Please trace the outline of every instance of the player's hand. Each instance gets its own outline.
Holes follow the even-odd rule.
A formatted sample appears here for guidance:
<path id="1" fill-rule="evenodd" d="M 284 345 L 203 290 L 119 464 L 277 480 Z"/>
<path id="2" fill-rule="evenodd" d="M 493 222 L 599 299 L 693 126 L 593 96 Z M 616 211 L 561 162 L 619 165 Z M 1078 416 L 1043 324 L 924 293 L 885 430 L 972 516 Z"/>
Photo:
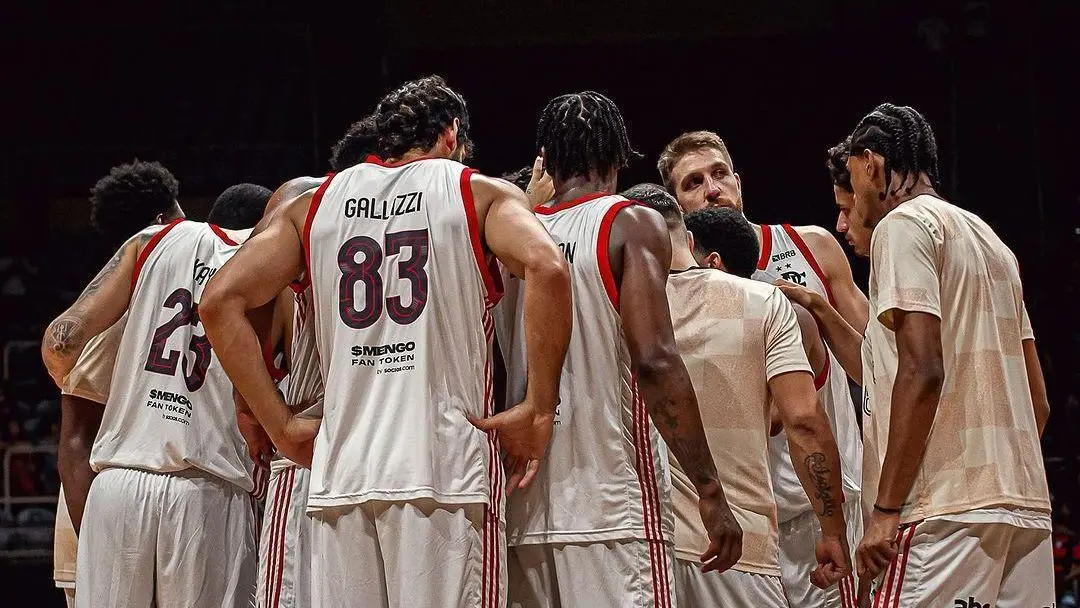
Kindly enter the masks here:
<path id="1" fill-rule="evenodd" d="M 497 434 L 502 448 L 505 453 L 508 473 L 507 492 L 512 492 L 515 488 L 523 489 L 530 485 L 535 477 L 552 436 L 554 423 L 554 412 L 552 408 L 542 408 L 534 404 L 527 395 L 525 400 L 501 413 L 483 419 L 469 418 L 470 422 L 479 429 L 486 432 L 493 431 Z"/>
<path id="2" fill-rule="evenodd" d="M 842 535 L 825 534 L 817 541 L 815 553 L 818 565 L 810 576 L 811 583 L 822 589 L 828 588 L 850 575 L 852 571 L 849 548 L 846 538 Z"/>
<path id="3" fill-rule="evenodd" d="M 294 462 L 310 470 L 313 456 L 314 441 L 321 424 L 321 418 L 304 417 L 293 415 L 287 421 L 277 448 L 281 453 Z"/>
<path id="4" fill-rule="evenodd" d="M 784 295 L 790 300 L 809 310 L 816 302 L 820 295 L 808 288 L 783 279 L 778 279 L 772 284 L 779 288 Z"/>
<path id="5" fill-rule="evenodd" d="M 237 411 L 237 421 L 239 430 L 246 443 L 249 456 L 256 465 L 263 468 L 268 468 L 274 453 L 274 446 L 269 436 L 251 412 Z"/>
<path id="6" fill-rule="evenodd" d="M 857 573 L 860 578 L 874 579 L 887 567 L 897 554 L 897 544 L 896 540 L 899 527 L 899 514 L 891 514 L 883 513 L 875 509 L 872 514 L 856 553 L 856 559 Z"/>
<path id="7" fill-rule="evenodd" d="M 702 572 L 715 571 L 719 573 L 731 568 L 740 558 L 742 553 L 742 530 L 723 495 L 718 494 L 700 496 L 698 505 L 700 514 L 709 538 L 709 549 L 701 556 Z"/>
<path id="8" fill-rule="evenodd" d="M 530 181 L 526 188 L 525 192 L 531 205 L 535 207 L 550 200 L 554 194 L 553 178 L 543 169 L 544 161 L 543 152 L 534 159 Z"/>

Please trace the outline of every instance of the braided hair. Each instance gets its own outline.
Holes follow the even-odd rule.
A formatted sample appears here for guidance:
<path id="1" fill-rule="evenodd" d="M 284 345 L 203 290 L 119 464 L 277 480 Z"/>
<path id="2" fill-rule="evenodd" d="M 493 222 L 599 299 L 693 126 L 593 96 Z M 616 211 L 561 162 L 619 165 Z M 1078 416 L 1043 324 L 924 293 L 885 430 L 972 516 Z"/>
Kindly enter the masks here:
<path id="1" fill-rule="evenodd" d="M 382 98 L 374 114 L 379 152 L 388 158 L 396 158 L 414 149 L 429 149 L 435 146 L 440 135 L 458 119 L 458 144 L 464 146 L 467 154 L 471 147 L 469 137 L 469 118 L 465 101 L 462 96 L 450 88 L 441 76 L 428 76 L 405 83 Z"/>
<path id="2" fill-rule="evenodd" d="M 868 149 L 884 157 L 885 187 L 892 194 L 899 193 L 902 187 L 908 193 L 917 183 L 919 173 L 927 173 L 934 188 L 939 188 L 938 159 L 936 142 L 931 128 L 925 118 L 916 110 L 908 106 L 897 106 L 884 102 L 859 122 L 850 137 L 850 154 L 857 155 Z M 900 174 L 901 182 L 894 190 L 889 190 L 893 169 Z"/>
<path id="3" fill-rule="evenodd" d="M 580 93 L 561 95 L 551 100 L 541 112 L 536 138 L 537 149 L 543 149 L 548 172 L 557 178 L 565 180 L 577 176 L 588 176 L 594 169 L 600 176 L 627 166 L 630 160 L 642 156 L 631 147 L 622 115 L 613 101 L 601 94 L 593 91 L 585 91 Z"/>
<path id="4" fill-rule="evenodd" d="M 836 145 L 827 150 L 827 154 L 826 163 L 833 185 L 838 187 L 848 192 L 853 192 L 853 188 L 851 182 L 851 176 L 847 164 L 849 157 L 851 141 L 850 136 Z"/>

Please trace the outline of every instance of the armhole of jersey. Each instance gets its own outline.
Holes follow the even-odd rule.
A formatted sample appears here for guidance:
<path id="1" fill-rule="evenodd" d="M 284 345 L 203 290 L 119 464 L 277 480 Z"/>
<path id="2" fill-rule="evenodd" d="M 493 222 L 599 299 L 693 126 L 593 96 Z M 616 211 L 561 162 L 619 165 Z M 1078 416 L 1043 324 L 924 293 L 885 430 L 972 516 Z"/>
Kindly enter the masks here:
<path id="1" fill-rule="evenodd" d="M 767 267 L 769 258 L 771 254 L 772 244 L 772 237 L 771 226 L 763 224 L 759 226 L 761 234 L 761 251 L 757 266 L 757 270 L 765 270 Z"/>
<path id="2" fill-rule="evenodd" d="M 161 240 L 171 229 L 184 220 L 184 218 L 177 218 L 164 226 L 162 229 L 151 237 L 136 260 L 135 268 L 132 275 L 131 286 L 132 293 L 134 293 L 135 288 L 142 269 L 149 256 Z"/>
<path id="3" fill-rule="evenodd" d="M 602 219 L 597 239 L 597 248 L 596 255 L 599 272 L 606 292 L 612 305 L 617 313 L 619 309 L 619 293 L 610 262 L 610 232 L 616 216 L 621 210 L 633 205 L 631 201 L 625 200 L 613 204 L 605 213 Z"/>
<path id="4" fill-rule="evenodd" d="M 826 345 L 825 355 L 826 353 L 826 358 L 823 366 L 820 372 L 815 376 L 814 381 L 815 390 L 820 390 L 824 387 L 828 380 L 831 365 L 830 362 L 829 352 Z"/>
<path id="5" fill-rule="evenodd" d="M 460 187 L 463 206 L 467 221 L 475 262 L 485 287 L 485 299 L 487 307 L 492 307 L 501 299 L 502 293 L 501 284 L 497 284 L 483 250 L 476 212 L 475 201 L 471 185 L 471 177 L 477 170 L 467 167 L 462 170 L 460 177 Z"/>
<path id="6" fill-rule="evenodd" d="M 304 225 L 302 233 L 302 246 L 304 254 L 304 275 L 299 283 L 298 288 L 294 288 L 295 293 L 300 293 L 311 281 L 311 262 L 310 235 L 314 219 L 320 205 L 323 197 L 335 174 L 331 172 L 327 174 L 326 178 L 322 185 L 318 188 L 313 196 Z"/>
<path id="7" fill-rule="evenodd" d="M 232 239 L 217 225 L 208 223 L 210 228 L 222 241 L 228 245 L 232 246 L 236 246 L 240 245 Z"/>
<path id="8" fill-rule="evenodd" d="M 827 299 L 834 308 L 835 304 L 828 281 L 811 251 L 797 231 L 788 224 L 783 224 L 782 226 L 797 247 L 815 272 L 822 283 L 826 292 Z"/>

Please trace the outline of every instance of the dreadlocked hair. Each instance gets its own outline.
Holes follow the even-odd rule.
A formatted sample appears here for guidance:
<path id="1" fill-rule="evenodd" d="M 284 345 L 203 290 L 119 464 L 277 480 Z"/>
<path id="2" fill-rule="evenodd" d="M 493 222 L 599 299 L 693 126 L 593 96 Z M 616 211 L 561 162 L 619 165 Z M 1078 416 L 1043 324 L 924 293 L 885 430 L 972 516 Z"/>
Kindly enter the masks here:
<path id="1" fill-rule="evenodd" d="M 918 111 L 911 107 L 882 103 L 859 122 L 850 137 L 850 154 L 857 155 L 868 149 L 884 157 L 885 187 L 889 193 L 910 192 L 917 183 L 919 173 L 927 173 L 934 188 L 939 188 L 938 159 L 936 141 L 929 123 Z M 895 189 L 890 189 L 891 174 L 895 169 L 902 179 Z"/>
<path id="2" fill-rule="evenodd" d="M 851 182 L 851 176 L 847 164 L 849 156 L 851 141 L 849 137 L 836 145 L 828 149 L 827 154 L 826 163 L 833 185 L 843 189 L 848 192 L 853 192 L 853 188 Z"/>
<path id="3" fill-rule="evenodd" d="M 407 82 L 383 97 L 374 113 L 379 152 L 387 158 L 396 158 L 413 149 L 431 150 L 445 129 L 453 125 L 454 119 L 458 119 L 458 143 L 470 150 L 471 144 L 468 139 L 469 119 L 465 101 L 462 96 L 450 88 L 441 76 L 428 76 Z"/>
<path id="4" fill-rule="evenodd" d="M 603 175 L 626 166 L 633 159 L 642 156 L 631 147 L 622 115 L 613 101 L 601 94 L 593 91 L 562 95 L 550 100 L 541 113 L 536 136 L 537 149 L 543 149 L 548 172 L 556 178 L 565 180 L 577 176 L 588 176 L 591 170 Z"/>

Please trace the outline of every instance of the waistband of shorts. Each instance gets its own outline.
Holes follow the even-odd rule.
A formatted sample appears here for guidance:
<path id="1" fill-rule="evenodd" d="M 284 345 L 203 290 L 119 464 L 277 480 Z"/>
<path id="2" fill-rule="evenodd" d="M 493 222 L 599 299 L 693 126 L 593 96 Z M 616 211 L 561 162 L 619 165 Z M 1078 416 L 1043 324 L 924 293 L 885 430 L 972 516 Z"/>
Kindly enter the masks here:
<path id="1" fill-rule="evenodd" d="M 277 473 L 290 468 L 303 468 L 296 463 L 282 456 L 271 461 L 270 468 L 271 473 Z"/>

